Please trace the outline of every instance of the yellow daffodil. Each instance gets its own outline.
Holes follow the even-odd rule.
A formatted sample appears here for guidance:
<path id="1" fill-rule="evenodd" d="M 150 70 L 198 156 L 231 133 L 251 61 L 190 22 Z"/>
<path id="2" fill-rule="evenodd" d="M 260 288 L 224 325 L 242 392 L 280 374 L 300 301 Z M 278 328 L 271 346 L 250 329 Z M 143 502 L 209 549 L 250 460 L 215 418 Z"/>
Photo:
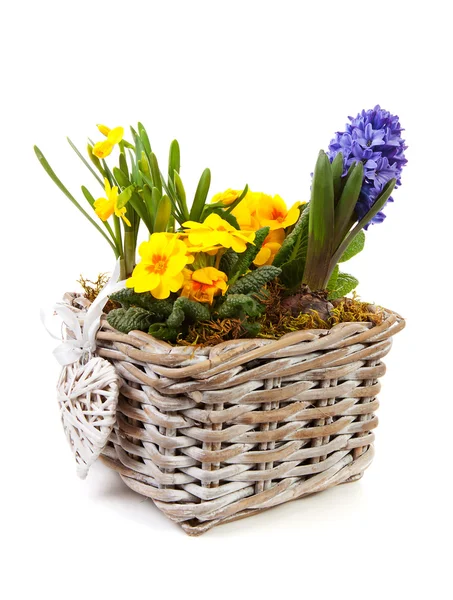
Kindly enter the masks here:
<path id="1" fill-rule="evenodd" d="M 228 206 L 235 202 L 238 199 L 242 192 L 237 190 L 233 190 L 229 188 L 223 192 L 215 195 L 211 198 L 211 203 L 221 203 L 225 206 Z"/>
<path id="2" fill-rule="evenodd" d="M 246 251 L 247 243 L 253 243 L 255 236 L 254 232 L 237 230 L 225 220 L 215 213 L 211 213 L 202 223 L 192 221 L 188 221 L 182 224 L 186 228 L 191 251 L 214 251 L 217 247 L 230 248 L 239 253 Z"/>
<path id="3" fill-rule="evenodd" d="M 260 250 L 253 262 L 256 266 L 271 265 L 273 261 L 275 256 L 280 249 L 283 242 L 285 238 L 285 233 L 283 229 L 278 229 L 269 232 L 268 236 L 266 237 Z"/>
<path id="4" fill-rule="evenodd" d="M 224 294 L 228 287 L 227 283 L 227 275 L 223 272 L 213 267 L 206 267 L 193 271 L 186 269 L 184 271 L 184 283 L 181 295 L 195 301 L 212 304 L 216 295 Z"/>
<path id="5" fill-rule="evenodd" d="M 108 139 L 96 143 L 93 148 L 92 151 L 95 156 L 102 159 L 108 156 L 112 151 L 115 145 L 119 143 L 123 139 L 124 131 L 123 127 L 117 127 L 113 129 L 110 129 L 104 125 L 97 125 L 99 131 Z"/>
<path id="6" fill-rule="evenodd" d="M 109 182 L 106 177 L 104 181 L 106 197 L 98 198 L 94 203 L 94 207 L 96 214 L 100 217 L 102 221 L 106 221 L 114 214 L 119 217 L 130 227 L 131 223 L 125 215 L 126 211 L 126 207 L 118 208 L 118 187 L 111 187 Z"/>
<path id="7" fill-rule="evenodd" d="M 275 230 L 288 227 L 296 223 L 299 217 L 300 212 L 299 210 L 300 202 L 297 202 L 288 210 L 284 201 L 280 196 L 276 195 L 272 198 L 268 197 L 257 206 L 256 215 L 259 221 L 261 227 L 269 226 L 271 230 Z"/>
<path id="8" fill-rule="evenodd" d="M 141 244 L 138 250 L 141 260 L 134 269 L 132 275 L 126 282 L 127 288 L 134 288 L 137 293 L 150 291 L 152 296 L 158 299 L 168 298 L 171 292 L 177 292 L 182 286 L 184 282 L 183 270 L 188 261 L 187 256 L 187 247 L 176 234 L 170 235 L 166 233 L 153 233 L 148 241 Z"/>

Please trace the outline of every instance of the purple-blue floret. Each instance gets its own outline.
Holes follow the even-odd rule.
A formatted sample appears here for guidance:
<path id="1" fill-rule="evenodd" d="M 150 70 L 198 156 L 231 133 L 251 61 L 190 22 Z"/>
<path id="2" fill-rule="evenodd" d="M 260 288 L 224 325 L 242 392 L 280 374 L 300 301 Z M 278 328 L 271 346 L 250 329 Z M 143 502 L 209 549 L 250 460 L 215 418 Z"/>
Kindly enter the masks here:
<path id="1" fill-rule="evenodd" d="M 401 136 L 402 129 L 398 117 L 382 109 L 377 105 L 374 109 L 360 112 L 355 118 L 348 117 L 350 122 L 345 127 L 345 131 L 337 132 L 334 139 L 330 142 L 327 154 L 332 162 L 338 152 L 343 152 L 343 176 L 352 164 L 360 160 L 364 166 L 364 176 L 362 190 L 356 206 L 356 213 L 359 220 L 370 210 L 386 183 L 392 179 L 396 179 L 395 188 L 401 185 L 401 172 L 403 167 L 407 162 L 404 153 L 407 147 Z M 380 211 L 370 222 L 379 223 L 383 221 L 386 216 Z M 389 202 L 394 200 L 389 198 Z"/>

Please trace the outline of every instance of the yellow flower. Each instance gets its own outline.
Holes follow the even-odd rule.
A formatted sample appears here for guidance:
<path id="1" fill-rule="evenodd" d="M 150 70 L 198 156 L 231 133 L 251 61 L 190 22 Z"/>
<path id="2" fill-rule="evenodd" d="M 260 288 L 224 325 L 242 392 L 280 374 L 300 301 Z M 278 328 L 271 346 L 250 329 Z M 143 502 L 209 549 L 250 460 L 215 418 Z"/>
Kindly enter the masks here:
<path id="1" fill-rule="evenodd" d="M 218 194 L 214 195 L 212 199 L 211 198 L 211 203 L 219 203 L 221 202 L 224 206 L 228 206 L 235 202 L 238 199 L 242 192 L 237 190 L 233 190 L 229 188 L 223 192 Z"/>
<path id="2" fill-rule="evenodd" d="M 182 224 L 188 230 L 187 232 L 191 251 L 204 251 L 208 252 L 213 251 L 218 247 L 231 248 L 236 252 L 240 253 L 245 251 L 248 243 L 253 243 L 255 236 L 254 232 L 248 231 L 241 231 L 236 229 L 217 214 L 211 213 L 202 224 L 194 221 L 188 221 Z"/>
<path id="3" fill-rule="evenodd" d="M 253 262 L 256 266 L 271 265 L 273 261 L 275 256 L 280 249 L 283 242 L 285 238 L 285 233 L 283 229 L 278 229 L 269 232 L 268 236 L 266 237 L 260 250 Z"/>
<path id="4" fill-rule="evenodd" d="M 133 288 L 139 293 L 149 291 L 154 298 L 161 299 L 169 298 L 170 292 L 177 292 L 182 286 L 184 282 L 183 270 L 188 261 L 187 256 L 187 247 L 175 234 L 171 235 L 164 233 L 153 233 L 148 241 L 141 244 L 138 250 L 141 260 L 134 269 L 132 275 L 126 282 L 126 287 Z"/>
<path id="5" fill-rule="evenodd" d="M 107 197 L 98 198 L 94 203 L 94 207 L 96 214 L 100 217 L 102 221 L 107 221 L 114 212 L 117 217 L 122 218 L 125 223 L 130 227 L 131 223 L 125 215 L 126 211 L 126 207 L 118 208 L 118 187 L 111 187 L 109 182 L 106 177 L 104 181 L 105 185 L 105 192 Z"/>
<path id="6" fill-rule="evenodd" d="M 95 144 L 92 151 L 95 156 L 102 159 L 108 156 L 112 151 L 115 145 L 119 143 L 123 139 L 124 131 L 123 127 L 117 127 L 113 129 L 110 129 L 104 125 L 97 125 L 99 130 L 107 139 L 103 141 L 99 142 Z"/>
<path id="7" fill-rule="evenodd" d="M 258 219 L 261 227 L 269 226 L 271 230 L 275 230 L 288 227 L 296 223 L 299 217 L 300 212 L 299 210 L 300 202 L 297 202 L 288 210 L 284 201 L 280 196 L 276 195 L 272 198 L 268 197 L 257 206 L 256 213 Z"/>
<path id="8" fill-rule="evenodd" d="M 249 191 L 240 203 L 233 209 L 232 213 L 237 220 L 241 230 L 245 230 L 256 231 L 261 226 L 257 217 L 257 208 L 262 203 L 271 200 L 271 197 L 260 192 L 251 192 Z"/>
<path id="9" fill-rule="evenodd" d="M 207 267 L 192 271 L 184 268 L 184 283 L 181 295 L 195 301 L 212 304 L 216 295 L 224 294 L 228 287 L 227 283 L 227 275 L 213 267 Z"/>

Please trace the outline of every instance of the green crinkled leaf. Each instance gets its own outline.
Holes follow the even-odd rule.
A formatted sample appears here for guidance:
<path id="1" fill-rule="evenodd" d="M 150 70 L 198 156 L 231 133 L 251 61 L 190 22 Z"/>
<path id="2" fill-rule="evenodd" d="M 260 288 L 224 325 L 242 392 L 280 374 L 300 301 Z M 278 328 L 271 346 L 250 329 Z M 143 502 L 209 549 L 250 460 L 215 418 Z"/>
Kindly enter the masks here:
<path id="1" fill-rule="evenodd" d="M 173 304 L 173 300 L 159 300 L 154 298 L 149 292 L 141 293 L 137 293 L 132 289 L 126 288 L 109 295 L 110 299 L 121 304 L 126 309 L 132 306 L 136 306 L 145 309 L 157 317 L 158 320 L 162 320 L 168 318 L 172 311 Z"/>
<path id="2" fill-rule="evenodd" d="M 266 284 L 280 275 L 281 269 L 277 267 L 266 265 L 254 270 L 238 279 L 235 284 L 230 287 L 227 292 L 227 295 L 234 294 L 249 294 L 260 291 Z"/>
<path id="3" fill-rule="evenodd" d="M 335 290 L 336 288 L 339 273 L 339 269 L 338 265 L 336 265 L 328 282 L 327 286 L 327 290 Z"/>
<path id="4" fill-rule="evenodd" d="M 222 255 L 220 262 L 220 270 L 227 274 L 228 278 L 234 270 L 234 266 L 238 259 L 238 254 L 230 248 Z"/>
<path id="5" fill-rule="evenodd" d="M 107 320 L 110 325 L 122 333 L 128 333 L 133 330 L 147 331 L 155 319 L 155 316 L 145 309 L 138 307 L 131 307 L 127 309 L 123 308 L 113 310 L 108 313 Z"/>
<path id="6" fill-rule="evenodd" d="M 259 252 L 265 239 L 269 233 L 269 227 L 263 227 L 256 231 L 254 242 L 253 244 L 248 244 L 246 249 L 243 253 L 239 254 L 239 257 L 233 269 L 234 273 L 230 279 L 230 285 L 233 285 L 240 276 L 244 275 Z"/>
<path id="7" fill-rule="evenodd" d="M 242 323 L 242 327 L 246 333 L 249 337 L 256 337 L 256 335 L 260 332 L 261 328 L 261 324 L 256 322 L 250 322 L 246 320 Z"/>
<path id="8" fill-rule="evenodd" d="M 350 259 L 357 254 L 363 250 L 365 242 L 365 234 L 362 229 L 353 239 L 340 258 L 338 262 L 344 262 Z"/>
<path id="9" fill-rule="evenodd" d="M 282 272 L 279 278 L 282 284 L 289 290 L 293 290 L 299 287 L 301 283 L 303 275 L 304 269 L 304 262 L 298 259 L 294 259 L 282 265 Z"/>
<path id="10" fill-rule="evenodd" d="M 187 319 L 193 322 L 203 321 L 207 321 L 211 319 L 211 314 L 208 308 L 204 305 L 198 302 L 190 300 L 184 297 L 179 297 L 174 303 L 172 312 L 167 321 L 167 325 L 171 328 L 180 328 Z"/>
<path id="11" fill-rule="evenodd" d="M 149 327 L 148 333 L 157 339 L 170 342 L 174 342 L 180 332 L 179 328 L 170 328 L 167 324 L 163 323 L 154 323 Z"/>
<path id="12" fill-rule="evenodd" d="M 291 233 L 285 240 L 279 252 L 273 262 L 274 267 L 278 256 L 277 266 L 281 266 L 282 272 L 280 276 L 280 281 L 290 290 L 298 288 L 302 281 L 304 273 L 307 253 L 308 241 L 309 209 L 309 204 L 302 213 L 295 227 Z"/>
<path id="13" fill-rule="evenodd" d="M 243 318 L 246 316 L 255 317 L 260 315 L 264 307 L 256 301 L 253 297 L 242 294 L 231 294 L 225 298 L 225 300 L 218 309 L 218 314 L 219 318 Z"/>
<path id="14" fill-rule="evenodd" d="M 331 290 L 328 297 L 332 300 L 343 297 L 355 289 L 359 282 L 355 277 L 346 273 L 339 273 L 335 285 L 335 289 Z"/>
<path id="15" fill-rule="evenodd" d="M 281 267 L 282 265 L 295 259 L 297 255 L 302 254 L 306 255 L 306 251 L 308 240 L 309 205 L 308 203 L 303 209 L 300 216 L 291 233 L 287 236 L 278 252 L 274 258 L 273 262 L 273 266 Z"/>

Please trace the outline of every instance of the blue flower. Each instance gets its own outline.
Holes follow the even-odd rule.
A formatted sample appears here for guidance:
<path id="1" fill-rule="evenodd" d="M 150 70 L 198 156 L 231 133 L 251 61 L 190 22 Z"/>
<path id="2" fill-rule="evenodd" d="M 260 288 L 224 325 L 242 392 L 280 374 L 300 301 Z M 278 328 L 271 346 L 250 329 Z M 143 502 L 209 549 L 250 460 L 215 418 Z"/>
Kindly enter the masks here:
<path id="1" fill-rule="evenodd" d="M 350 122 L 345 127 L 345 131 L 336 133 L 335 138 L 330 141 L 328 153 L 331 162 L 339 151 L 343 153 L 344 162 L 343 176 L 352 164 L 360 160 L 364 166 L 364 177 L 361 193 L 356 208 L 356 214 L 359 219 L 364 216 L 373 205 L 383 188 L 393 178 L 397 179 L 395 188 L 401 185 L 401 172 L 403 167 L 407 162 L 404 153 L 407 147 L 401 136 L 402 129 L 398 117 L 382 109 L 377 105 L 374 109 L 360 112 L 355 118 L 348 117 Z M 372 219 L 372 223 L 378 223 L 384 220 L 385 216 L 381 211 Z M 389 197 L 389 202 L 394 200 Z"/>

